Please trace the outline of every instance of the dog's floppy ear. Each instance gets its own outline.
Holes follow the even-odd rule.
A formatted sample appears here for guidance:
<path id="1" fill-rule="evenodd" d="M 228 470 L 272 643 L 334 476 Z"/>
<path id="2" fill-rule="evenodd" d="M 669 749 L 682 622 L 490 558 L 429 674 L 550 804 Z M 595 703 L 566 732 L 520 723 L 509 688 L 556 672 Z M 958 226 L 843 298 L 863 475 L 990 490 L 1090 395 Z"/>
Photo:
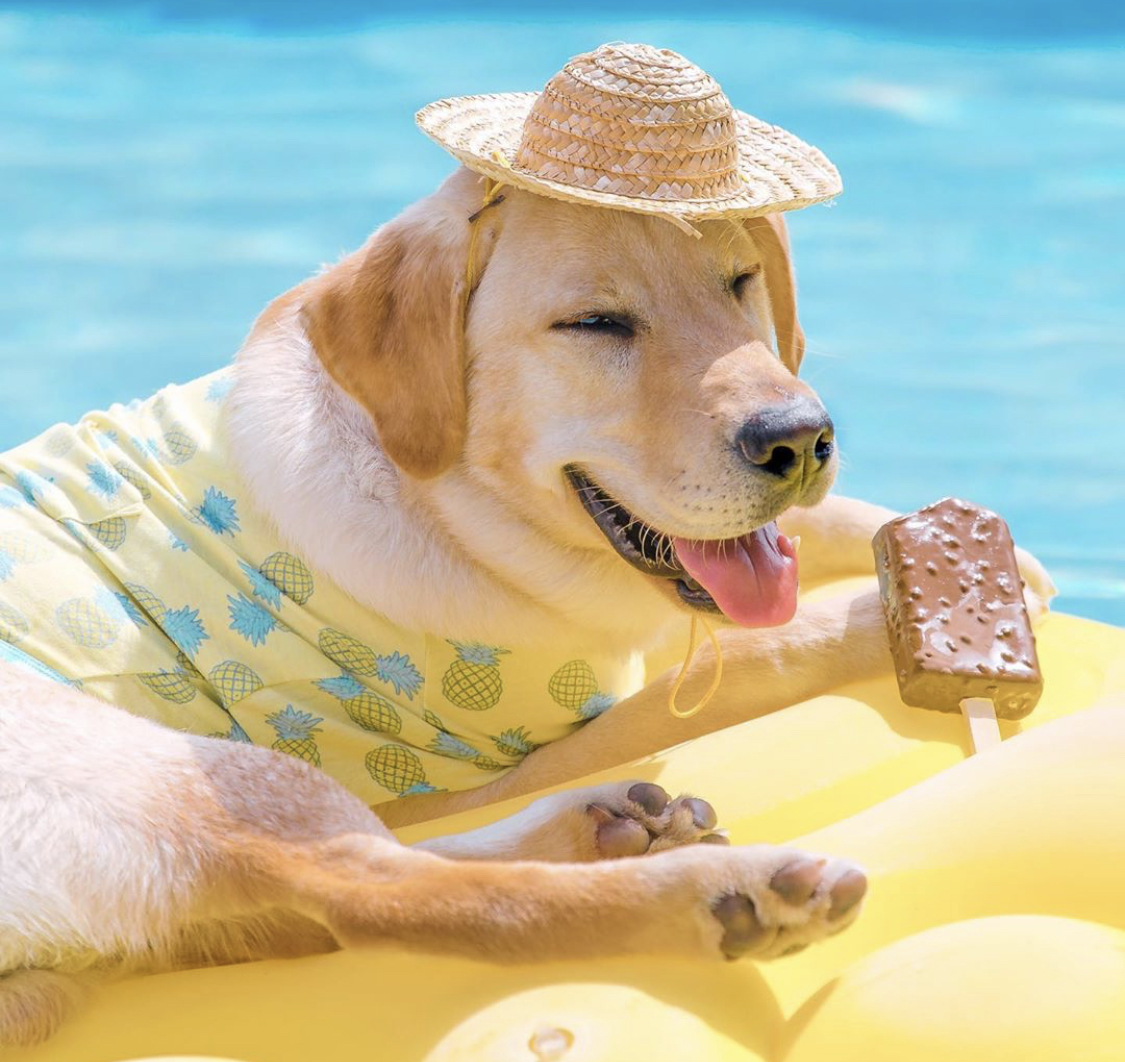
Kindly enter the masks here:
<path id="1" fill-rule="evenodd" d="M 302 303 L 301 322 L 323 365 L 337 383 L 370 414 L 385 452 L 402 470 L 418 478 L 430 478 L 448 469 L 461 455 L 467 427 L 463 309 L 470 224 L 462 195 L 447 192 L 453 180 L 440 193 L 418 204 L 377 231 L 364 247 L 309 283 Z"/>
<path id="2" fill-rule="evenodd" d="M 805 351 L 805 338 L 797 317 L 795 282 L 789 250 L 789 241 L 784 218 L 778 213 L 745 219 L 746 228 L 756 244 L 762 257 L 774 331 L 781 360 L 794 375 L 798 373 Z"/>

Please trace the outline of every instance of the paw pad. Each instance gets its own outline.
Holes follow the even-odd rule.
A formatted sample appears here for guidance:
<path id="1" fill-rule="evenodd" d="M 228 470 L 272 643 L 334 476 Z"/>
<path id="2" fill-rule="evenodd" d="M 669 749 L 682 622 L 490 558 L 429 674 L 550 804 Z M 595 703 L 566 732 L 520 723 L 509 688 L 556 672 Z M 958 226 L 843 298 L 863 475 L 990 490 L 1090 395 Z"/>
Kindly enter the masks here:
<path id="1" fill-rule="evenodd" d="M 757 949 L 776 933 L 776 928 L 768 929 L 759 921 L 752 899 L 742 894 L 729 894 L 721 899 L 713 906 L 712 911 L 724 930 L 721 946 L 724 955 L 731 960 L 741 957 L 749 951 Z"/>
<path id="2" fill-rule="evenodd" d="M 658 816 L 663 813 L 671 799 L 668 793 L 661 787 L 653 783 L 643 783 L 635 783 L 627 792 L 628 799 L 639 805 L 649 816 Z"/>
<path id="3" fill-rule="evenodd" d="M 867 886 L 867 881 L 865 876 L 861 871 L 852 869 L 842 875 L 833 886 L 830 894 L 831 898 L 831 905 L 827 916 L 830 921 L 837 921 L 853 910 L 866 894 Z"/>
<path id="4" fill-rule="evenodd" d="M 841 861 L 783 850 L 777 854 L 779 864 L 768 876 L 768 887 L 759 886 L 754 879 L 761 870 L 755 872 L 742 891 L 727 893 L 711 904 L 711 913 L 723 930 L 719 949 L 727 959 L 736 959 L 748 954 L 761 959 L 797 953 L 810 943 L 841 931 L 850 923 L 867 890 L 867 880 L 862 871 Z M 762 855 L 753 855 L 753 850 L 744 850 L 749 858 L 760 860 Z M 740 850 L 736 849 L 731 854 L 737 859 Z"/>
<path id="5" fill-rule="evenodd" d="M 590 804 L 587 808 L 587 812 L 596 823 L 597 843 L 600 854 L 605 858 L 619 858 L 645 854 L 651 845 L 651 836 L 643 824 L 635 819 L 616 816 L 609 809 L 597 804 Z"/>
<path id="6" fill-rule="evenodd" d="M 586 813 L 594 823 L 597 851 L 600 858 L 616 858 L 639 855 L 697 843 L 730 844 L 724 833 L 716 832 L 718 816 L 711 804 L 701 798 L 684 796 L 673 799 L 663 787 L 651 782 L 636 782 L 616 794 L 606 793 L 586 806 Z"/>
<path id="7" fill-rule="evenodd" d="M 770 882 L 771 888 L 781 896 L 787 903 L 797 906 L 807 903 L 815 891 L 821 880 L 821 872 L 826 860 L 801 859 L 788 864 L 773 875 Z"/>

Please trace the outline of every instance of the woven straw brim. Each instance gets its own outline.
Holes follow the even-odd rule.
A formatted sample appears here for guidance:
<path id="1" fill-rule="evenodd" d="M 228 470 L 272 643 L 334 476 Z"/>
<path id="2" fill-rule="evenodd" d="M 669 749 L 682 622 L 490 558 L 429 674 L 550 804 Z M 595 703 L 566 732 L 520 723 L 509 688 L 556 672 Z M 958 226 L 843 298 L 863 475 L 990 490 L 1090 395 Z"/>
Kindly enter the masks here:
<path id="1" fill-rule="evenodd" d="M 836 168 L 819 150 L 787 132 L 743 112 L 734 111 L 740 181 L 732 191 L 706 198 L 677 198 L 673 189 L 663 196 L 622 194 L 614 185 L 629 186 L 628 173 L 575 174 L 580 183 L 565 182 L 519 168 L 516 161 L 525 119 L 539 96 L 534 92 L 459 97 L 435 101 L 416 113 L 417 124 L 429 136 L 470 169 L 510 186 L 555 199 L 647 214 L 668 216 L 685 221 L 752 216 L 797 209 L 830 199 L 842 191 L 842 183 Z M 594 175 L 600 187 L 586 187 Z"/>

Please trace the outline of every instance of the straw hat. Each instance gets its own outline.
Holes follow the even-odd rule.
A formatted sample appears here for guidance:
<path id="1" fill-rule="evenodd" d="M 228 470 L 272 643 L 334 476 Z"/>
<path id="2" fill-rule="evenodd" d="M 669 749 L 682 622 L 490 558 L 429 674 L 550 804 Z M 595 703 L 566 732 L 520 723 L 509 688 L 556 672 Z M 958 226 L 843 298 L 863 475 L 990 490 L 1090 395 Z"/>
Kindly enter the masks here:
<path id="1" fill-rule="evenodd" d="M 503 184 L 561 200 L 667 217 L 692 232 L 690 221 L 761 214 L 799 208 L 834 197 L 843 189 L 837 170 L 821 152 L 786 131 L 733 108 L 715 80 L 678 53 L 641 44 L 607 44 L 570 60 L 540 93 L 491 94 L 438 100 L 419 111 L 415 119 L 423 131 L 468 167 Z"/>

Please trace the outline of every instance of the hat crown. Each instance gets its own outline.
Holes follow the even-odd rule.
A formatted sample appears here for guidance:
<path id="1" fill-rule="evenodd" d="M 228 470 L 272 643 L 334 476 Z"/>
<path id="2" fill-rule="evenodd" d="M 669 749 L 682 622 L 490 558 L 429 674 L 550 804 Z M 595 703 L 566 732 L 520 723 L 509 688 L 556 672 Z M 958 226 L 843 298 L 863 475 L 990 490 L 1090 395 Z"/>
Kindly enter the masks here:
<path id="1" fill-rule="evenodd" d="M 526 116 L 513 167 L 533 176 L 590 191 L 668 201 L 714 200 L 739 194 L 742 190 L 735 112 L 718 84 L 707 73 L 676 52 L 641 44 L 608 44 L 572 59 L 548 83 Z"/>

